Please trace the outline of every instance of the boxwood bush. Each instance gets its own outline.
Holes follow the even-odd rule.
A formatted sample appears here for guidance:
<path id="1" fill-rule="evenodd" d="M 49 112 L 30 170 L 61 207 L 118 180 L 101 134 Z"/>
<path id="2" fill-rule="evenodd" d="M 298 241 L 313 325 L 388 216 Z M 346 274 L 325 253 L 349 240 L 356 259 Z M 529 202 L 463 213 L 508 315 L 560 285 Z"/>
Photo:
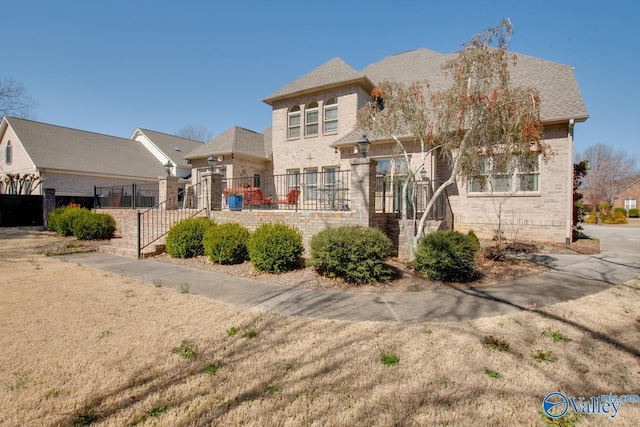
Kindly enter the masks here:
<path id="1" fill-rule="evenodd" d="M 640 215 L 640 213 L 639 209 L 635 208 L 630 208 L 628 212 L 629 213 L 629 217 L 636 218 L 638 218 Z"/>
<path id="2" fill-rule="evenodd" d="M 326 229 L 312 237 L 310 256 L 308 264 L 314 266 L 319 274 L 329 277 L 343 277 L 348 283 L 362 284 L 374 281 L 381 281 L 390 280 L 392 273 L 392 269 L 384 264 L 384 260 L 391 256 L 394 250 L 393 245 L 389 238 L 378 229 L 359 226 L 345 226 Z"/>
<path id="3" fill-rule="evenodd" d="M 439 231 L 430 234 L 425 237 L 418 247 L 414 264 L 417 271 L 427 275 L 431 280 L 464 282 L 471 280 L 474 273 L 475 255 L 481 247 L 474 233 L 470 232 L 466 235 L 456 231 Z"/>
<path id="4" fill-rule="evenodd" d="M 47 225 L 48 229 L 64 236 L 69 236 L 74 234 L 74 224 L 78 218 L 92 214 L 89 210 L 82 208 L 64 206 L 66 207 L 59 207 L 53 210 L 49 215 L 47 221 Z"/>
<path id="5" fill-rule="evenodd" d="M 247 229 L 241 225 L 236 223 L 226 223 L 213 227 L 209 227 L 206 231 L 203 238 L 204 253 L 209 257 L 211 261 L 217 264 L 234 264 L 241 263 L 248 259 L 248 250 L 247 245 L 250 235 Z"/>
<path id="6" fill-rule="evenodd" d="M 76 217 L 73 227 L 73 233 L 76 238 L 80 240 L 96 240 L 109 239 L 113 237 L 116 226 L 116 223 L 113 217 L 104 213 L 97 213 L 87 212 L 89 213 Z"/>
<path id="7" fill-rule="evenodd" d="M 251 235 L 248 242 L 249 257 L 253 266 L 258 270 L 276 273 L 280 273 L 298 268 L 301 262 L 301 255 L 304 250 L 301 233 L 297 227 L 289 226 L 280 222 L 273 223 L 262 223 Z"/>
<path id="8" fill-rule="evenodd" d="M 169 255 L 176 258 L 189 258 L 202 255 L 204 254 L 203 239 L 204 235 L 208 228 L 215 226 L 215 222 L 207 218 L 200 217 L 186 219 L 179 222 L 172 226 L 167 235 L 166 242 L 166 250 Z"/>

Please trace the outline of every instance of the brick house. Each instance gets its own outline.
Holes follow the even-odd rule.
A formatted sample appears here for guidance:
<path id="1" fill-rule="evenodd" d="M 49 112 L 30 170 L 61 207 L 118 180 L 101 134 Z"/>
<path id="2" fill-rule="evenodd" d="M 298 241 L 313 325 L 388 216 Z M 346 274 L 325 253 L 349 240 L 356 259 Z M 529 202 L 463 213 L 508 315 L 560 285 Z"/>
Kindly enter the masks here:
<path id="1" fill-rule="evenodd" d="M 441 70 L 442 65 L 456 54 L 441 54 L 424 48 L 385 57 L 358 72 L 339 58 L 334 58 L 263 99 L 272 109 L 272 127 L 262 136 L 269 149 L 253 148 L 252 164 L 235 165 L 228 147 L 233 136 L 238 139 L 246 131 L 233 128 L 186 157 L 193 161 L 194 170 L 206 168 L 205 158 L 214 153 L 226 164 L 227 177 L 256 176 L 256 181 L 261 174 L 284 175 L 289 183 L 296 183 L 303 194 L 311 192 L 328 181 L 335 181 L 337 172 L 350 169 L 350 161 L 358 156 L 356 143 L 363 135 L 355 129 L 357 111 L 371 100 L 370 92 L 380 81 L 393 80 L 406 84 L 427 79 L 434 90 L 448 87 L 448 82 Z M 521 164 L 502 180 L 509 191 L 491 194 L 473 182 L 460 182 L 448 191 L 448 200 L 453 216 L 453 228 L 462 231 L 473 229 L 481 237 L 492 237 L 497 225 L 496 196 L 499 204 L 505 232 L 519 238 L 564 242 L 571 238 L 574 125 L 587 119 L 588 114 L 571 67 L 524 55 L 518 55 L 518 62 L 510 71 L 514 85 L 532 86 L 539 90 L 545 140 L 556 154 L 546 163 L 539 160 L 533 164 Z M 369 138 L 372 144 L 368 156 L 377 161 L 377 173 L 383 175 L 405 167 L 394 154 L 395 144 L 392 140 Z M 448 178 L 449 166 L 435 152 L 427 162 L 424 172 L 426 183 Z M 409 152 L 412 170 L 420 164 L 419 147 L 409 143 L 405 146 Z M 259 147 L 261 134 L 254 133 L 253 140 L 255 147 Z M 393 188 L 381 187 L 382 193 L 393 192 Z M 387 200 L 397 200 L 395 194 L 388 194 Z"/>
<path id="2" fill-rule="evenodd" d="M 636 179 L 635 181 L 623 188 L 615 199 L 613 207 L 616 208 L 620 207 L 624 208 L 628 211 L 630 209 L 636 209 L 640 208 L 640 179 Z"/>
<path id="3" fill-rule="evenodd" d="M 192 168 L 183 157 L 184 153 L 191 151 L 201 144 L 190 140 L 143 129 L 137 129 L 130 139 L 122 138 L 11 117 L 4 117 L 0 125 L 0 180 L 8 174 L 31 174 L 39 177 L 42 181 L 31 194 L 42 195 L 45 188 L 55 189 L 57 197 L 82 199 L 94 197 L 94 186 L 110 186 L 129 185 L 136 183 L 157 185 L 159 176 L 165 175 L 164 166 L 167 160 L 171 160 L 173 173 L 178 176 L 189 177 Z M 6 188 L 0 188 L 1 192 L 8 192 Z"/>

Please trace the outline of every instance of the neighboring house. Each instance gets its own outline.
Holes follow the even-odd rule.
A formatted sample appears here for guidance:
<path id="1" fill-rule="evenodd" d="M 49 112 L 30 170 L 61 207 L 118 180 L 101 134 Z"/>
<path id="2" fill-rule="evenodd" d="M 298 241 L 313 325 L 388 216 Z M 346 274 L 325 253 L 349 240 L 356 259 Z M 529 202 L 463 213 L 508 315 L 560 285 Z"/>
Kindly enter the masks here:
<path id="1" fill-rule="evenodd" d="M 144 184 L 157 184 L 159 176 L 167 175 L 163 166 L 169 158 L 174 165 L 174 172 L 188 176 L 191 166 L 182 158 L 183 154 L 202 144 L 181 138 L 147 130 L 137 129 L 130 139 L 122 138 L 11 117 L 4 117 L 0 125 L 0 179 L 9 174 L 34 175 L 42 180 L 32 194 L 42 194 L 44 188 L 52 188 L 56 190 L 56 195 L 77 198 L 94 197 L 94 187 L 129 186 L 133 183 Z"/>
<path id="2" fill-rule="evenodd" d="M 614 203 L 613 207 L 616 208 L 620 207 L 624 208 L 628 211 L 630 209 L 640 209 L 640 178 L 631 183 L 621 190 L 617 197 L 614 199 Z"/>
<path id="3" fill-rule="evenodd" d="M 273 175 L 271 144 L 271 127 L 260 133 L 237 126 L 233 126 L 207 143 L 197 148 L 183 157 L 190 162 L 193 169 L 192 180 L 194 184 L 202 179 L 202 173 L 208 171 L 207 160 L 212 154 L 217 161 L 216 168 L 226 178 L 249 179 L 254 181 L 256 186 L 260 186 L 260 180 L 263 175 Z"/>
<path id="4" fill-rule="evenodd" d="M 336 57 L 262 100 L 272 106 L 272 166 L 274 174 L 299 175 L 321 185 L 321 179 L 332 179 L 334 170 L 349 170 L 349 161 L 356 156 L 357 141 L 363 134 L 355 131 L 357 110 L 371 100 L 370 92 L 378 82 L 390 80 L 406 83 L 428 80 L 433 90 L 441 90 L 449 85 L 440 67 L 456 54 L 440 54 L 423 48 L 383 58 L 358 72 Z M 510 70 L 514 85 L 533 86 L 539 90 L 545 140 L 556 153 L 547 163 L 520 164 L 505 181 L 503 193 L 491 194 L 474 182 L 460 182 L 448 191 L 450 204 L 454 215 L 454 228 L 462 231 L 471 229 L 488 238 L 495 231 L 498 213 L 509 225 L 509 230 L 514 236 L 542 240 L 565 241 L 571 237 L 572 204 L 573 142 L 574 124 L 589 118 L 571 67 L 519 54 L 517 64 Z M 396 146 L 392 140 L 369 138 L 372 143 L 369 156 L 377 160 L 380 174 L 400 171 L 407 166 L 394 154 Z M 435 153 L 427 163 L 426 173 L 429 180 L 446 179 L 450 173 L 448 165 Z M 419 165 L 419 146 L 408 143 L 412 168 Z M 509 200 L 496 203 L 496 198 Z"/>
<path id="5" fill-rule="evenodd" d="M 200 142 L 176 136 L 145 129 L 137 128 L 129 139 L 138 141 L 163 165 L 170 161 L 172 165 L 172 175 L 182 178 L 190 178 L 192 171 L 192 167 L 189 161 L 185 159 L 185 155 L 205 145 Z"/>

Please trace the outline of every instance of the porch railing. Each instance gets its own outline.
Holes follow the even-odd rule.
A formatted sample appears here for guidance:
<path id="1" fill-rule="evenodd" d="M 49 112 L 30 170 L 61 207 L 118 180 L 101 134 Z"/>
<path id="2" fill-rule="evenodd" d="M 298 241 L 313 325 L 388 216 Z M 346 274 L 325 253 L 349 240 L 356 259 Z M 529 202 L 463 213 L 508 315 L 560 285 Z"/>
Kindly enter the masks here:
<path id="1" fill-rule="evenodd" d="M 132 209 L 148 207 L 152 207 L 158 204 L 159 200 L 159 187 L 158 183 L 153 183 L 143 184 L 133 183 L 129 185 L 113 186 L 94 186 L 94 208 L 127 208 Z"/>
<path id="2" fill-rule="evenodd" d="M 400 176 L 392 177 L 389 175 L 377 175 L 376 180 L 376 187 L 375 210 L 379 213 L 394 213 L 400 215 L 402 208 L 402 188 L 405 181 Z M 441 180 L 424 179 L 426 180 L 417 180 L 409 183 L 407 194 L 408 202 L 408 215 L 413 216 L 414 212 L 420 215 L 424 212 L 430 199 L 441 184 Z M 442 192 L 437 198 L 427 218 L 430 220 L 442 220 L 446 219 L 448 201 L 446 192 Z"/>
<path id="3" fill-rule="evenodd" d="M 289 174 L 236 178 L 226 178 L 223 182 L 223 209 L 236 209 L 234 196 L 242 196 L 241 209 L 283 209 L 306 210 L 323 210 L 346 211 L 350 209 L 350 171 L 331 170 L 320 172 L 316 171 L 297 174 Z"/>
<path id="4" fill-rule="evenodd" d="M 207 180 L 203 180 L 192 186 L 186 188 L 179 192 L 178 196 L 164 201 L 146 210 L 139 210 L 137 214 L 137 252 L 138 258 L 142 258 L 142 250 L 149 246 L 160 239 L 167 234 L 172 225 L 185 219 L 195 217 L 205 213 L 208 217 L 210 204 L 208 186 Z"/>

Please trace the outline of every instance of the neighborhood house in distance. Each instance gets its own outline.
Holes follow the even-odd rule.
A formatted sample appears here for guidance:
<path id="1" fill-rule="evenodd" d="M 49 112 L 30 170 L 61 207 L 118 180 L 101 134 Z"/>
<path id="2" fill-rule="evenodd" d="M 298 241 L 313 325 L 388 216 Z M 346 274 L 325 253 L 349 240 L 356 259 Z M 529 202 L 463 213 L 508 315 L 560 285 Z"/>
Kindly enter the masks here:
<path id="1" fill-rule="evenodd" d="M 0 173 L 34 173 L 43 179 L 36 191 L 39 195 L 43 188 L 55 188 L 56 194 L 93 197 L 93 187 L 135 182 L 152 183 L 165 174 L 163 166 L 171 160 L 173 175 L 183 178 L 183 185 L 195 185 L 209 169 L 207 159 L 213 156 L 217 170 L 223 174 L 227 190 L 223 198 L 243 187 L 260 191 L 260 207 L 264 209 L 282 209 L 284 201 L 296 208 L 350 210 L 348 197 L 334 204 L 318 203 L 325 189 L 349 185 L 342 180 L 342 172 L 350 170 L 351 161 L 360 157 L 356 145 L 363 135 L 355 130 L 357 111 L 371 100 L 371 91 L 380 81 L 391 80 L 406 84 L 428 80 L 433 90 L 445 89 L 449 83 L 440 68 L 456 54 L 443 54 L 424 49 L 418 49 L 383 58 L 358 72 L 339 58 L 332 59 L 263 99 L 272 109 L 271 127 L 261 132 L 233 126 L 205 144 L 145 129 L 136 129 L 128 140 L 10 117 L 3 118 L 0 128 Z M 574 126 L 586 120 L 588 116 L 572 67 L 519 54 L 511 70 L 512 84 L 537 88 L 539 92 L 545 140 L 555 153 L 548 161 L 520 162 L 510 171 L 500 175 L 493 194 L 473 180 L 458 182 L 447 190 L 446 208 L 451 212 L 452 228 L 462 231 L 472 229 L 481 237 L 493 238 L 497 224 L 496 197 L 500 199 L 503 229 L 517 234 L 522 239 L 565 242 L 571 239 Z M 408 165 L 395 154 L 395 143 L 390 139 L 369 138 L 371 143 L 367 157 L 377 161 L 376 212 L 395 215 L 399 206 L 398 187 L 388 178 L 401 175 Z M 437 151 L 431 154 L 420 176 L 428 193 L 451 173 L 448 164 Z M 412 169 L 421 164 L 419 146 L 406 140 Z"/>

